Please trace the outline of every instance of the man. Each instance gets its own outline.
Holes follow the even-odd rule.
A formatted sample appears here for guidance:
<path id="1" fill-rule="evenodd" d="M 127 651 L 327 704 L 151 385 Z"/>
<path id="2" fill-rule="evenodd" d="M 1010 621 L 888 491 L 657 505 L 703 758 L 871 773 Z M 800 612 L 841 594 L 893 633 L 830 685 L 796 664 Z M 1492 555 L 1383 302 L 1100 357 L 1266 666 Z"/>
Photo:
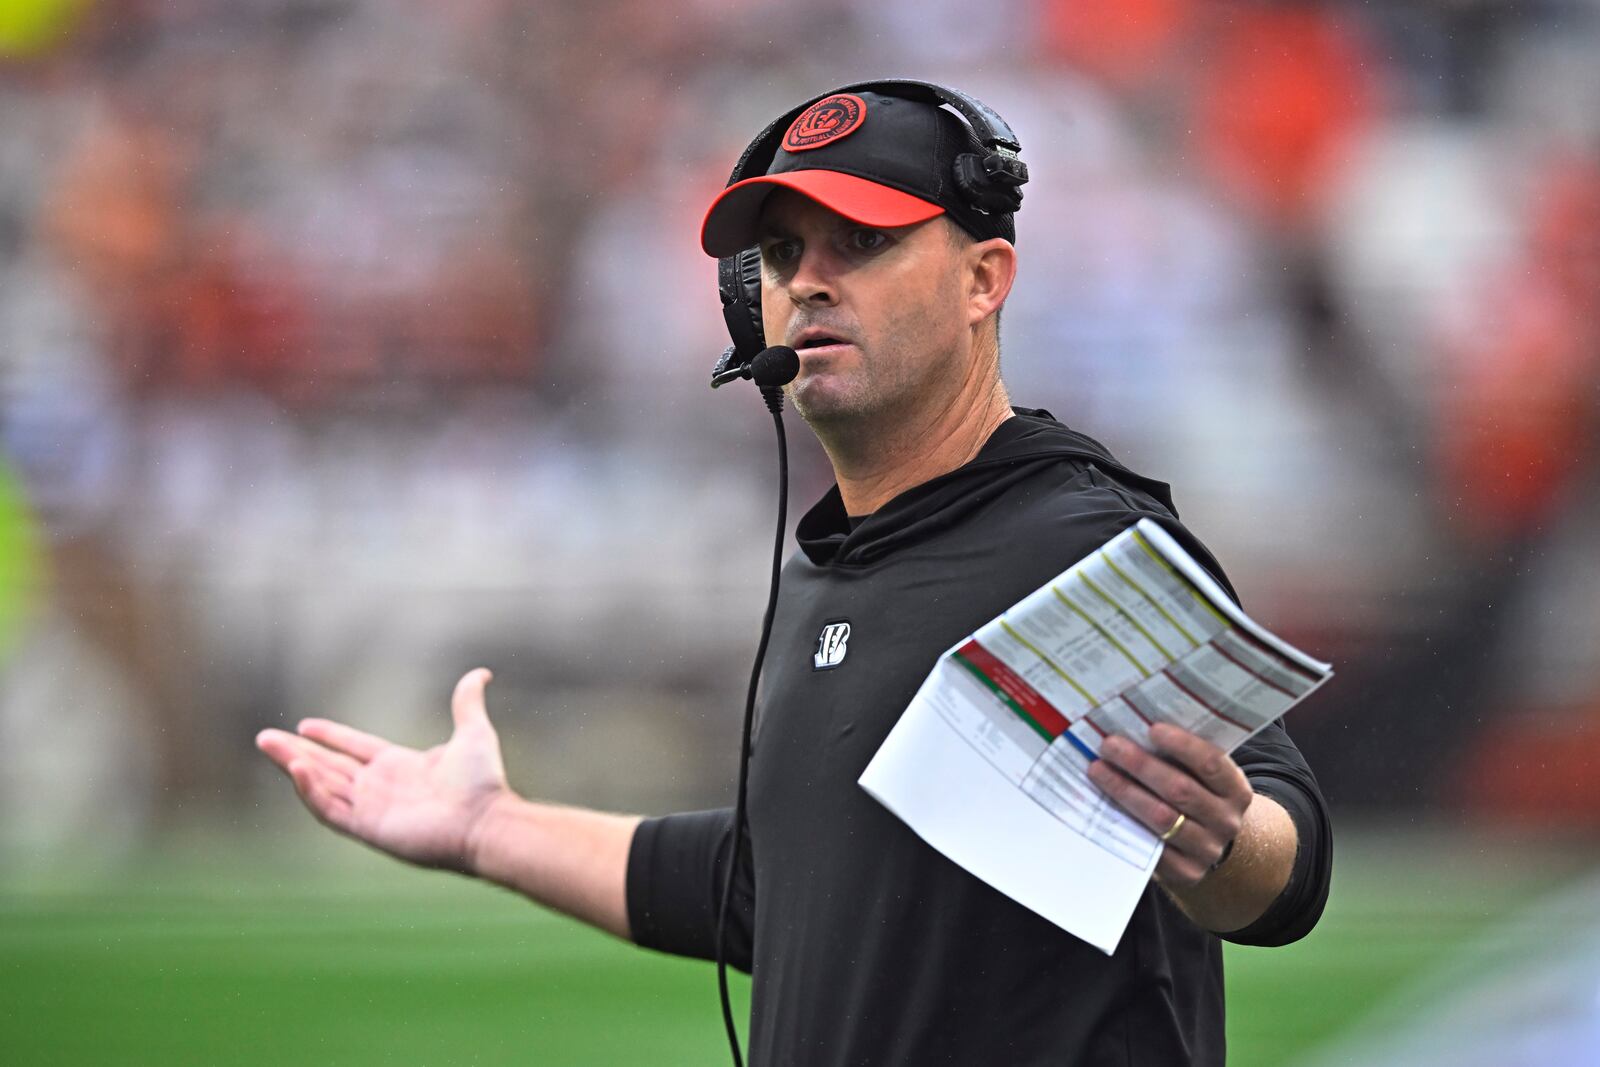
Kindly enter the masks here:
<path id="1" fill-rule="evenodd" d="M 849 103 L 851 122 L 829 126 L 800 116 L 765 174 L 726 190 L 708 213 L 701 243 L 713 256 L 760 244 L 762 321 L 767 343 L 796 347 L 802 367 L 787 393 L 827 450 L 839 484 L 800 521 L 775 620 L 751 754 L 748 825 L 729 922 L 729 959 L 753 973 L 752 1064 L 1216 1064 L 1224 1061 L 1220 935 L 1242 943 L 1281 944 L 1309 931 L 1326 900 L 1331 844 L 1324 803 L 1306 764 L 1277 723 L 1230 756 L 1176 726 L 1151 729 L 1157 752 L 1108 738 L 1092 778 L 1169 845 L 1116 953 L 1108 958 L 944 860 L 855 783 L 940 652 L 1144 515 L 1159 520 L 1220 577 L 1210 555 L 1179 525 L 1165 485 L 1129 471 L 1097 444 L 1041 413 L 1012 409 L 999 375 L 998 317 L 1018 271 L 1011 219 L 975 210 L 945 175 L 973 138 L 955 114 L 919 101 L 863 91 Z M 709 959 L 734 828 L 729 810 L 640 819 L 530 802 L 509 791 L 484 701 L 487 670 L 463 677 L 451 701 L 456 730 L 447 745 L 420 753 L 323 719 L 260 735 L 259 746 L 291 776 L 305 804 L 326 824 L 408 861 L 477 875 L 648 947 Z"/>

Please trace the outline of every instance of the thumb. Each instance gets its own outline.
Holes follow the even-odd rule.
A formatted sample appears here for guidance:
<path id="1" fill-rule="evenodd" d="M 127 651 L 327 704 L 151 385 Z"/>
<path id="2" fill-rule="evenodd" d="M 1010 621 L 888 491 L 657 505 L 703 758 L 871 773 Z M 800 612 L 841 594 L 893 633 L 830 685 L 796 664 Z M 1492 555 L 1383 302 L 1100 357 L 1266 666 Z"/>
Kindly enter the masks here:
<path id="1" fill-rule="evenodd" d="M 485 687 L 492 678 L 492 672 L 486 668 L 477 668 L 466 673 L 458 682 L 453 692 L 451 705 L 454 724 L 458 730 L 470 727 L 490 725 L 484 697 Z"/>

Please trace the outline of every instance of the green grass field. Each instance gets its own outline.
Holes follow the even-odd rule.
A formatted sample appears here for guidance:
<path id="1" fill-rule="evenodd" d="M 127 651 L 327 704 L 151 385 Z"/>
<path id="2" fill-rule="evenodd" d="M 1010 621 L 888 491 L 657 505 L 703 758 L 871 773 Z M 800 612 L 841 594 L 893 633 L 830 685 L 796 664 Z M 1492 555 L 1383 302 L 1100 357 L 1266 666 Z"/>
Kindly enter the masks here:
<path id="1" fill-rule="evenodd" d="M 334 842 L 309 841 L 299 850 L 199 849 L 98 877 L 11 877 L 0 891 L 0 1064 L 379 1064 L 703 1065 L 727 1062 L 711 967 L 648 954 L 534 909 L 507 894 L 447 876 L 410 871 Z M 1280 1065 L 1354 1024 L 1395 987 L 1443 961 L 1489 922 L 1575 870 L 1558 852 L 1432 838 L 1344 840 L 1332 903 L 1321 927 L 1299 946 L 1278 950 L 1230 950 L 1228 960 L 1232 1065 Z M 294 874 L 290 859 L 309 851 L 318 862 L 316 875 Z"/>

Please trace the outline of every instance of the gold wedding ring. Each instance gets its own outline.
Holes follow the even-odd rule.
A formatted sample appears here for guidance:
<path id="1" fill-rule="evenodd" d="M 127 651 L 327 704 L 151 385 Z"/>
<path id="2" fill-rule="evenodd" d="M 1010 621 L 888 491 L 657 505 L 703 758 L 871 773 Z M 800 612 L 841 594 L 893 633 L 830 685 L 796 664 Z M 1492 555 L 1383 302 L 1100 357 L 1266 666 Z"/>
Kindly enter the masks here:
<path id="1" fill-rule="evenodd" d="M 1186 821 L 1186 814 L 1179 813 L 1176 820 L 1168 830 L 1159 836 L 1162 842 L 1168 842 L 1177 834 Z"/>

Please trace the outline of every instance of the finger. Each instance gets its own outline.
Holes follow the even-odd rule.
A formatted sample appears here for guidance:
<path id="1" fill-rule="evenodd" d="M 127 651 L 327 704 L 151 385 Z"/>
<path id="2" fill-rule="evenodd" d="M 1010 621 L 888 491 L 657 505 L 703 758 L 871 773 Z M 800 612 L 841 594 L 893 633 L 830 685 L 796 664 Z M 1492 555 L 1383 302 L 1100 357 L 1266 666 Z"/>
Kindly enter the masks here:
<path id="1" fill-rule="evenodd" d="M 281 767 L 287 769 L 288 764 L 296 759 L 308 759 L 347 780 L 353 778 L 363 765 L 348 756 L 325 747 L 311 740 L 279 730 L 263 730 L 257 737 L 257 746 Z"/>
<path id="2" fill-rule="evenodd" d="M 1150 728 L 1150 742 L 1157 752 L 1182 765 L 1213 793 L 1220 796 L 1237 798 L 1248 796 L 1251 790 L 1248 780 L 1240 768 L 1223 749 L 1187 730 L 1169 723 L 1157 723 Z"/>
<path id="3" fill-rule="evenodd" d="M 1165 760 L 1125 737 L 1113 736 L 1103 742 L 1100 753 L 1102 760 L 1109 763 L 1141 784 L 1158 797 L 1175 813 L 1181 812 L 1191 819 L 1213 826 L 1226 827 L 1232 813 L 1230 801 L 1213 793 L 1186 769 Z M 1169 828 L 1175 819 L 1175 815 L 1155 827 L 1159 833 Z"/>
<path id="4" fill-rule="evenodd" d="M 453 721 L 457 729 L 490 725 L 485 702 L 485 689 L 493 674 L 486 668 L 476 668 L 466 673 L 458 682 L 453 693 L 451 704 Z"/>
<path id="5" fill-rule="evenodd" d="M 390 742 L 376 736 L 330 720 L 312 718 L 301 721 L 297 728 L 300 735 L 351 757 L 361 764 L 368 762 L 384 749 L 390 747 Z"/>
<path id="6" fill-rule="evenodd" d="M 1191 886 L 1201 881 L 1208 872 L 1208 867 L 1182 851 L 1167 848 L 1156 866 L 1155 877 L 1164 884 L 1181 888 Z"/>
<path id="7" fill-rule="evenodd" d="M 1161 836 L 1177 822 L 1179 811 L 1106 759 L 1102 758 L 1091 763 L 1087 773 L 1092 782 L 1130 815 L 1154 833 Z"/>
<path id="8" fill-rule="evenodd" d="M 1220 829 L 1204 824 L 1190 813 L 1179 825 L 1178 810 L 1102 757 L 1090 765 L 1087 776 L 1129 814 L 1165 840 L 1162 862 L 1176 885 L 1183 886 L 1192 885 L 1206 875 L 1236 834 L 1242 818 L 1226 815 Z M 1180 853 L 1188 861 L 1176 866 L 1165 858 Z M 1157 865 L 1157 874 L 1164 869 Z"/>
<path id="9" fill-rule="evenodd" d="M 304 804 L 319 821 L 341 832 L 349 832 L 353 808 L 349 795 L 339 788 L 335 780 L 323 769 L 307 761 L 296 759 L 287 769 Z"/>
<path id="10" fill-rule="evenodd" d="M 328 796 L 340 798 L 348 802 L 352 799 L 352 788 L 350 780 L 304 757 L 297 756 L 286 766 L 286 771 L 298 790 L 304 795 L 306 789 L 314 785 L 320 792 Z"/>
<path id="11" fill-rule="evenodd" d="M 255 742 L 258 749 L 270 759 L 282 770 L 286 772 L 295 752 L 288 740 L 292 736 L 284 731 L 275 729 L 264 729 L 256 735 Z"/>
<path id="12" fill-rule="evenodd" d="M 1165 837 L 1166 853 L 1179 852 L 1197 863 L 1189 865 L 1202 874 L 1220 856 L 1226 840 L 1214 829 L 1187 814 L 1180 826 L 1178 810 L 1102 758 L 1089 766 L 1090 779 L 1134 817 L 1159 837 Z"/>

